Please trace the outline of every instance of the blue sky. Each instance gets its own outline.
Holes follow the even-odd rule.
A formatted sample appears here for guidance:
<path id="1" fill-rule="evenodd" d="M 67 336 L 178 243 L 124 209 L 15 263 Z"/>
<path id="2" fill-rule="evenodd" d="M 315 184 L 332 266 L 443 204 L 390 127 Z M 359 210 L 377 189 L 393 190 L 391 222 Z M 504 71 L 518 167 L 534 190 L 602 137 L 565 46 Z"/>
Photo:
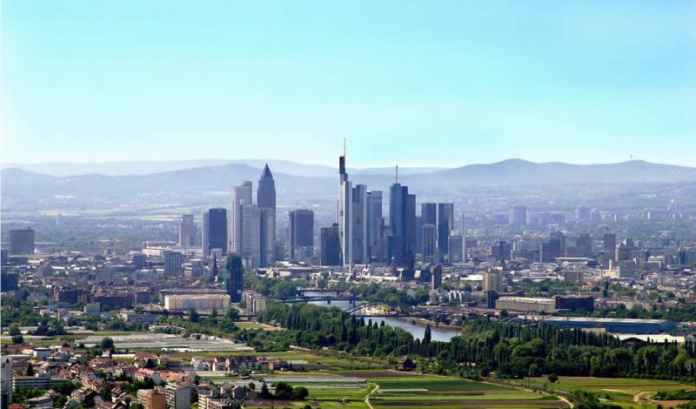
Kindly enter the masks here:
<path id="1" fill-rule="evenodd" d="M 16 162 L 150 160 L 215 158 L 279 158 L 332 165 L 347 137 L 351 165 L 459 165 L 518 157 L 536 161 L 611 162 L 633 158 L 696 166 L 696 1 L 386 1 L 310 2 L 5 0 L 2 4 L 2 146 L 0 160 Z"/>

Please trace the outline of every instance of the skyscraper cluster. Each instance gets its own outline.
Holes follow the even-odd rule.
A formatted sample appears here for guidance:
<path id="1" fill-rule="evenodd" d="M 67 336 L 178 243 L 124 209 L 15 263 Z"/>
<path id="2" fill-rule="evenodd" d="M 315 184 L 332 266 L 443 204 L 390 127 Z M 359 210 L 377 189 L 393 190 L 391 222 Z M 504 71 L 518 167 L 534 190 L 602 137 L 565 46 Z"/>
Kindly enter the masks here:
<path id="1" fill-rule="evenodd" d="M 229 243 L 230 252 L 240 255 L 251 267 L 265 267 L 272 264 L 274 260 L 274 248 L 276 240 L 275 234 L 276 224 L 276 195 L 274 179 L 268 165 L 266 165 L 258 182 L 256 204 L 252 203 L 253 187 L 251 181 L 246 181 L 234 188 L 234 194 L 231 212 Z"/>
<path id="2" fill-rule="evenodd" d="M 383 214 L 383 195 L 381 191 L 368 191 L 367 186 L 360 184 L 353 186 L 346 170 L 346 154 L 339 157 L 339 192 L 337 234 L 338 232 L 338 254 L 342 265 L 347 268 L 354 264 L 364 264 L 372 262 L 386 262 L 396 267 L 412 271 L 417 253 L 422 254 L 424 260 L 433 262 L 448 261 L 459 261 L 463 256 L 463 241 L 461 236 L 451 236 L 454 229 L 454 205 L 450 203 L 425 203 L 421 205 L 421 215 L 417 217 L 417 206 L 416 195 L 409 192 L 408 186 L 399 183 L 397 166 L 395 181 L 389 189 L 389 202 L 388 225 Z M 335 261 L 334 254 L 336 250 L 332 248 L 334 228 L 328 227 L 322 229 L 321 235 L 322 263 Z M 462 247 L 453 249 L 452 245 Z M 450 257 L 453 252 L 457 257 Z"/>

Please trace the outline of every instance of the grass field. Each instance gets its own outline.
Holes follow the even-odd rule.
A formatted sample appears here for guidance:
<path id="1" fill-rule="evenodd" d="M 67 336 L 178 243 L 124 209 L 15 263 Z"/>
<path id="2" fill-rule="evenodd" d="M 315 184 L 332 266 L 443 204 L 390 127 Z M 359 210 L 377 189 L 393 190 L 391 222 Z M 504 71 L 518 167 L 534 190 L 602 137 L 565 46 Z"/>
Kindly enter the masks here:
<path id="1" fill-rule="evenodd" d="M 382 377 L 370 379 L 370 382 L 379 385 L 379 389 L 370 399 L 375 409 L 412 409 L 426 407 L 440 409 L 468 408 L 473 409 L 499 408 L 503 409 L 562 408 L 568 407 L 565 403 L 553 397 L 529 391 L 489 383 L 472 381 L 455 377 L 421 375 L 423 376 Z"/>
<path id="2" fill-rule="evenodd" d="M 696 389 L 696 386 L 680 383 L 675 381 L 646 379 L 622 378 L 571 377 L 561 377 L 556 383 L 551 384 L 544 378 L 529 378 L 524 380 L 523 385 L 543 386 L 560 393 L 567 393 L 577 390 L 584 390 L 599 394 L 604 401 L 616 404 L 627 409 L 657 407 L 649 398 L 656 392 L 662 390 Z"/>

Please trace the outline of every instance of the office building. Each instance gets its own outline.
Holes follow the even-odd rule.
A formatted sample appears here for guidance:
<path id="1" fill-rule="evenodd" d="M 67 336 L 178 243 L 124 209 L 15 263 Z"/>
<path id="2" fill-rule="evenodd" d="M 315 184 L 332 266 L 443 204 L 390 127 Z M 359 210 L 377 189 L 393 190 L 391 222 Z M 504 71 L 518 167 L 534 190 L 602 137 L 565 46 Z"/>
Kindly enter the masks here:
<path id="1" fill-rule="evenodd" d="M 234 255 L 228 257 L 226 265 L 227 272 L 226 283 L 226 290 L 230 298 L 230 301 L 236 303 L 241 301 L 244 284 L 244 278 L 243 273 L 244 271 L 241 257 Z"/>
<path id="2" fill-rule="evenodd" d="M 462 235 L 450 235 L 449 240 L 449 252 L 450 262 L 454 263 L 458 262 L 462 262 L 464 258 L 464 244 Z"/>
<path id="3" fill-rule="evenodd" d="M 385 256 L 384 241 L 383 233 L 384 229 L 383 206 L 383 196 L 381 191 L 369 191 L 367 197 L 367 261 L 383 261 Z"/>
<path id="4" fill-rule="evenodd" d="M 362 184 L 357 184 L 352 190 L 351 196 L 350 217 L 352 225 L 351 230 L 351 243 L 352 248 L 350 252 L 352 257 L 352 264 L 363 264 L 368 262 L 368 207 L 367 203 L 368 197 L 367 186 Z"/>
<path id="5" fill-rule="evenodd" d="M 352 208 L 352 185 L 348 178 L 346 167 L 346 156 L 344 147 L 344 153 L 339 158 L 339 171 L 340 193 L 338 207 L 338 228 L 340 248 L 340 257 L 344 267 L 350 267 L 353 259 L 352 254 Z"/>
<path id="6" fill-rule="evenodd" d="M 192 214 L 186 214 L 181 216 L 178 227 L 178 244 L 180 247 L 189 248 L 195 246 L 195 238 L 196 234 L 195 230 L 194 217 Z"/>
<path id="7" fill-rule="evenodd" d="M 440 260 L 446 262 L 450 262 L 449 251 L 449 238 L 453 228 L 454 220 L 454 207 L 453 203 L 438 203 L 437 210 L 438 255 Z"/>
<path id="8" fill-rule="evenodd" d="M 241 185 L 234 187 L 234 189 L 230 219 L 229 238 L 229 248 L 231 252 L 238 254 L 242 254 L 243 227 L 243 220 L 242 207 L 253 205 L 252 197 L 253 191 L 252 181 L 244 181 Z"/>
<path id="9" fill-rule="evenodd" d="M 210 256 L 212 250 L 217 249 L 223 254 L 227 253 L 228 236 L 227 229 L 227 210 L 223 208 L 213 208 L 204 213 L 203 220 L 202 244 L 203 254 L 206 256 Z"/>
<path id="10" fill-rule="evenodd" d="M 388 249 L 389 251 L 389 260 L 393 265 L 410 269 L 413 267 L 415 242 L 410 241 L 411 235 L 410 230 L 415 227 L 415 206 L 411 204 L 415 201 L 415 196 L 409 199 L 408 187 L 398 183 L 398 168 L 397 171 L 397 181 L 390 188 L 390 205 L 389 222 L 390 232 Z M 409 220 L 412 216 L 413 221 Z"/>
<path id="11" fill-rule="evenodd" d="M 13 229 L 9 231 L 9 255 L 29 255 L 34 253 L 35 249 L 35 231 L 30 228 L 26 228 L 22 229 Z"/>
<path id="12" fill-rule="evenodd" d="M 181 252 L 175 251 L 163 251 L 164 269 L 164 275 L 178 275 L 183 274 L 183 268 L 184 256 Z"/>
<path id="13" fill-rule="evenodd" d="M 498 270 L 489 270 L 483 273 L 483 279 L 482 286 L 484 291 L 491 291 L 500 292 L 502 289 L 502 272 Z"/>
<path id="14" fill-rule="evenodd" d="M 515 206 L 512 210 L 510 220 L 512 227 L 519 228 L 527 226 L 527 208 L 524 206 Z"/>
<path id="15" fill-rule="evenodd" d="M 436 245 L 437 241 L 436 232 L 436 228 L 435 224 L 424 224 L 422 227 L 422 234 L 423 240 L 422 247 L 422 256 L 425 261 L 433 261 L 436 254 Z"/>
<path id="16" fill-rule="evenodd" d="M 191 409 L 192 403 L 192 386 L 187 384 L 180 384 L 168 383 L 165 389 L 165 396 L 167 409 Z"/>
<path id="17" fill-rule="evenodd" d="M 576 248 L 575 255 L 578 257 L 593 257 L 593 252 L 592 239 L 590 235 L 586 233 L 582 233 L 576 240 Z"/>
<path id="18" fill-rule="evenodd" d="M 615 255 L 616 251 L 616 235 L 612 233 L 605 233 L 603 236 L 603 248 L 604 256 L 607 261 L 611 263 L 616 261 Z"/>
<path id="19" fill-rule="evenodd" d="M 320 231 L 320 241 L 321 251 L 320 253 L 321 265 L 328 266 L 337 266 L 342 264 L 341 255 L 341 242 L 339 225 L 335 223 L 330 227 L 323 227 Z"/>
<path id="20" fill-rule="evenodd" d="M 266 164 L 258 183 L 257 196 L 257 205 L 261 210 L 261 225 L 260 230 L 261 234 L 260 241 L 260 254 L 259 267 L 271 266 L 274 262 L 274 252 L 276 240 L 276 196 L 275 183 L 268 164 Z"/>
<path id="21" fill-rule="evenodd" d="M 492 255 L 496 261 L 501 263 L 505 261 L 510 260 L 512 252 L 512 244 L 506 241 L 498 241 L 492 248 Z"/>
<path id="22" fill-rule="evenodd" d="M 438 264 L 438 265 L 434 267 L 431 277 L 431 287 L 433 290 L 441 288 L 442 284 L 442 266 Z"/>
<path id="23" fill-rule="evenodd" d="M 313 254 L 314 240 L 314 211 L 306 209 L 299 209 L 289 212 L 290 257 L 292 260 L 305 259 L 311 258 Z"/>

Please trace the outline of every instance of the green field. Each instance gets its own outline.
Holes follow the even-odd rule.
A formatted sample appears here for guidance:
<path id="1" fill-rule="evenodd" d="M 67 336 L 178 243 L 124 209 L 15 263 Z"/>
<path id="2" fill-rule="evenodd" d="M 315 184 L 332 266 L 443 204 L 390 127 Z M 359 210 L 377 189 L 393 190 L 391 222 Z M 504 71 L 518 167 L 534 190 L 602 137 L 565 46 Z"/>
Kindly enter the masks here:
<path id="1" fill-rule="evenodd" d="M 496 408 L 515 409 L 548 408 L 563 408 L 568 407 L 565 403 L 551 396 L 515 388 L 482 382 L 477 382 L 455 377 L 424 375 L 420 376 L 385 377 L 369 379 L 380 387 L 372 396 L 370 400 L 375 409 L 407 409 L 424 407 L 442 409 L 466 408 L 477 409 Z"/>
<path id="2" fill-rule="evenodd" d="M 680 383 L 675 381 L 646 379 L 624 378 L 569 377 L 561 377 L 553 385 L 544 378 L 527 378 L 520 384 L 532 386 L 544 387 L 560 393 L 568 393 L 578 389 L 599 394 L 604 401 L 616 404 L 626 409 L 643 408 L 653 408 L 657 406 L 649 398 L 656 392 L 662 390 L 696 389 L 696 386 Z"/>

